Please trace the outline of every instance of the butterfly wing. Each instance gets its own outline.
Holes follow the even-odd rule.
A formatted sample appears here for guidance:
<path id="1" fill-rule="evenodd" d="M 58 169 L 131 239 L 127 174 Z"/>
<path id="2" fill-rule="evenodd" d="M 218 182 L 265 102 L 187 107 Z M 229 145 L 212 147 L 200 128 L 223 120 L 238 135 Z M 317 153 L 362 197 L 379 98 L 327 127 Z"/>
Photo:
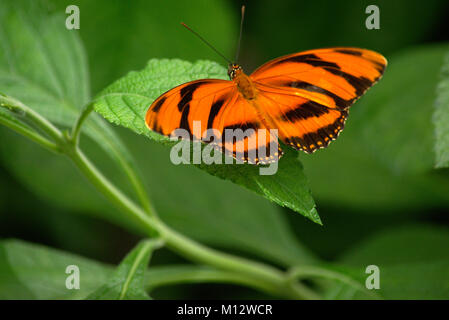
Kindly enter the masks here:
<path id="1" fill-rule="evenodd" d="M 258 103 L 264 106 L 264 110 L 273 121 L 279 130 L 279 136 L 282 141 L 306 152 L 312 152 L 319 148 L 326 147 L 330 141 L 335 139 L 343 128 L 348 112 L 348 108 L 370 87 L 377 82 L 384 72 L 387 62 L 383 56 L 375 52 L 364 49 L 342 47 L 307 51 L 285 56 L 271 61 L 263 65 L 251 74 L 251 78 L 255 83 L 259 92 Z"/>
<path id="2" fill-rule="evenodd" d="M 170 136 L 176 129 L 181 128 L 185 129 L 192 137 L 193 131 L 193 124 L 190 120 L 194 113 L 201 122 L 203 131 L 205 125 L 209 124 L 209 115 L 213 116 L 218 111 L 217 102 L 224 101 L 231 97 L 232 84 L 230 81 L 211 79 L 204 80 L 197 80 L 180 85 L 164 93 L 153 102 L 147 111 L 145 121 L 149 129 L 166 136 Z"/>
<path id="3" fill-rule="evenodd" d="M 189 134 L 191 139 L 195 139 L 213 143 L 221 150 L 237 159 L 256 164 L 270 162 L 282 152 L 277 147 L 277 137 L 266 133 L 264 138 L 260 134 L 259 129 L 267 129 L 261 122 L 254 108 L 240 95 L 234 82 L 216 79 L 204 79 L 186 83 L 169 90 L 154 101 L 146 113 L 145 121 L 149 129 L 166 136 L 171 136 L 176 129 L 185 129 Z M 247 134 L 226 139 L 226 129 L 233 130 L 240 129 Z M 207 136 L 209 128 L 214 130 L 214 138 Z M 275 142 L 276 150 L 271 154 L 269 153 Z M 260 152 L 263 148 L 264 153 Z"/>

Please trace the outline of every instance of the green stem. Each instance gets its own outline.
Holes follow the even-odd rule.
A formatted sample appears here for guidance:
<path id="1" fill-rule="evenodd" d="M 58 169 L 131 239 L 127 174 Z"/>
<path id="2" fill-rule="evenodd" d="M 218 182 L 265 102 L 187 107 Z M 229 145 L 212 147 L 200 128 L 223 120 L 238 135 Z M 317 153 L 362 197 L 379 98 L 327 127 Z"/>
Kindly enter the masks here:
<path id="1" fill-rule="evenodd" d="M 285 279 L 282 272 L 273 267 L 242 258 L 223 253 L 207 247 L 200 244 L 171 229 L 159 220 L 157 226 L 161 237 L 166 241 L 166 245 L 186 258 L 202 264 L 206 263 L 222 270 L 235 271 L 253 277 L 258 278 L 262 281 L 268 283 L 283 283 Z"/>
<path id="2" fill-rule="evenodd" d="M 136 174 L 129 162 L 124 158 L 120 151 L 116 150 L 116 148 L 111 144 L 110 148 L 114 154 L 115 158 L 119 163 L 124 171 L 134 189 L 139 200 L 144 208 L 148 214 L 153 215 L 155 214 L 155 210 L 152 207 L 148 199 L 148 196 L 146 192 L 142 182 Z M 80 138 L 81 130 L 82 126 L 88 117 L 94 109 L 94 105 L 92 101 L 84 108 L 74 125 L 69 139 L 74 145 L 74 146 L 78 147 Z"/>
<path id="3" fill-rule="evenodd" d="M 155 219 L 151 217 L 131 200 L 106 178 L 93 164 L 78 147 L 74 147 L 72 152 L 67 154 L 76 165 L 94 185 L 98 189 L 113 203 L 126 213 L 139 225 L 143 225 L 150 235 L 154 235 L 157 231 L 155 227 Z"/>
<path id="4" fill-rule="evenodd" d="M 153 266 L 146 271 L 145 276 L 145 288 L 150 291 L 158 287 L 183 283 L 227 283 L 239 285 L 244 285 L 267 293 L 272 294 L 270 286 L 266 286 L 257 280 L 234 272 L 225 271 L 205 266 L 182 265 L 178 266 L 162 266 L 164 267 Z"/>
<path id="5" fill-rule="evenodd" d="M 52 138 L 53 138 L 56 143 L 64 143 L 64 137 L 60 130 L 53 125 L 52 123 L 35 111 L 14 98 L 0 94 L 0 106 L 5 107 L 9 109 L 14 112 L 21 113 L 25 116 L 29 118 L 32 123 L 42 130 Z"/>
<path id="6" fill-rule="evenodd" d="M 58 146 L 54 143 L 39 134 L 31 129 L 15 121 L 13 121 L 3 117 L 0 117 L 0 124 L 5 126 L 28 138 L 34 142 L 51 151 L 58 153 L 60 150 Z"/>
<path id="7" fill-rule="evenodd" d="M 244 285 L 265 292 L 269 294 L 273 294 L 271 286 L 267 286 L 258 280 L 238 273 L 220 270 L 206 266 L 178 265 L 173 266 L 162 266 L 164 267 L 153 266 L 146 271 L 145 276 L 145 288 L 150 291 L 161 286 L 183 283 L 229 283 L 239 285 Z M 321 298 L 309 289 L 305 288 L 301 288 L 310 294 L 308 298 L 319 299 Z"/>
<path id="8" fill-rule="evenodd" d="M 72 129 L 72 132 L 70 138 L 72 142 L 75 146 L 79 146 L 79 139 L 81 131 L 82 126 L 84 122 L 92 111 L 93 111 L 93 103 L 89 103 L 82 111 L 76 122 Z"/>
<path id="9" fill-rule="evenodd" d="M 120 293 L 119 300 L 123 300 L 128 290 L 130 284 L 137 271 L 140 264 L 143 263 L 144 259 L 149 256 L 148 260 L 150 259 L 153 251 L 163 246 L 163 241 L 157 238 L 152 239 L 148 239 L 143 241 L 139 251 L 136 258 L 135 258 L 123 284 L 122 289 Z M 148 264 L 148 261 L 144 262 Z"/>
<path id="10" fill-rule="evenodd" d="M 136 194 L 138 199 L 146 212 L 151 216 L 156 216 L 156 210 L 152 206 L 149 200 L 148 195 L 142 182 L 142 181 L 136 173 L 131 164 L 124 158 L 122 154 L 113 147 L 112 148 L 115 156 L 129 180 Z"/>

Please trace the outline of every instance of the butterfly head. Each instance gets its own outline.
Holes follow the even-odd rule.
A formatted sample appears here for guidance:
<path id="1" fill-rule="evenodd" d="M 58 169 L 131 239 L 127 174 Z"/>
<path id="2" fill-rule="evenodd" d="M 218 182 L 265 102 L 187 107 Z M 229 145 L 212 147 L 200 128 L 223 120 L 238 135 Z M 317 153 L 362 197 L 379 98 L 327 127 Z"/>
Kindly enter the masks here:
<path id="1" fill-rule="evenodd" d="M 231 80 L 232 80 L 239 74 L 243 72 L 242 67 L 239 65 L 235 63 L 230 63 L 228 66 L 228 75 Z"/>

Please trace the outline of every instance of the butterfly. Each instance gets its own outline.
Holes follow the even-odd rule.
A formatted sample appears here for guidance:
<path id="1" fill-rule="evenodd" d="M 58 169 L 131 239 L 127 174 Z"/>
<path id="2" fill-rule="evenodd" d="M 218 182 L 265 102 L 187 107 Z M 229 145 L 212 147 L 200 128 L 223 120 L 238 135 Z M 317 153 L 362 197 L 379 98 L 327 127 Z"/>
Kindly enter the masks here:
<path id="1" fill-rule="evenodd" d="M 270 152 L 272 144 L 278 145 L 278 139 L 296 149 L 311 153 L 318 149 L 327 147 L 331 141 L 335 140 L 343 129 L 348 115 L 350 106 L 381 78 L 388 61 L 380 54 L 371 50 L 349 47 L 337 47 L 312 50 L 291 54 L 270 61 L 257 68 L 251 75 L 246 75 L 241 66 L 231 62 L 228 67 L 229 80 L 215 79 L 201 79 L 182 84 L 164 93 L 153 102 L 146 113 L 145 121 L 149 129 L 165 136 L 170 136 L 174 130 L 181 128 L 187 130 L 191 138 L 208 142 L 203 133 L 210 129 L 222 136 L 227 129 L 254 130 L 247 136 L 243 137 L 244 143 L 238 144 L 236 139 L 217 143 L 220 149 L 236 158 L 239 154 L 243 161 L 253 164 L 262 164 L 276 161 L 284 154 L 280 146 Z M 200 134 L 193 134 L 192 128 L 197 120 L 201 126 Z M 277 134 L 265 134 L 265 137 L 259 137 L 264 129 L 268 131 L 276 128 Z"/>
<path id="2" fill-rule="evenodd" d="M 168 136 L 177 128 L 182 128 L 191 132 L 194 121 L 201 121 L 201 133 L 210 128 L 222 133 L 227 129 L 254 129 L 254 135 L 246 139 L 256 139 L 260 129 L 277 129 L 279 138 L 283 143 L 296 149 L 311 153 L 318 149 L 327 147 L 331 141 L 335 140 L 344 127 L 350 106 L 381 78 L 388 61 L 380 54 L 366 49 L 342 47 L 335 48 L 311 50 L 284 56 L 268 62 L 257 69 L 249 76 L 244 73 L 241 66 L 233 63 L 229 65 L 228 73 L 230 80 L 214 79 L 203 79 L 189 82 L 178 86 L 164 93 L 152 103 L 146 114 L 145 121 L 150 130 Z M 244 161 L 256 164 L 270 161 L 258 157 L 248 157 L 248 150 L 243 149 Z M 235 156 L 238 152 L 235 142 L 221 145 L 226 151 Z M 275 155 L 270 156 L 278 159 L 283 155 L 280 147 Z M 275 137 L 268 135 L 267 144 L 274 142 Z"/>

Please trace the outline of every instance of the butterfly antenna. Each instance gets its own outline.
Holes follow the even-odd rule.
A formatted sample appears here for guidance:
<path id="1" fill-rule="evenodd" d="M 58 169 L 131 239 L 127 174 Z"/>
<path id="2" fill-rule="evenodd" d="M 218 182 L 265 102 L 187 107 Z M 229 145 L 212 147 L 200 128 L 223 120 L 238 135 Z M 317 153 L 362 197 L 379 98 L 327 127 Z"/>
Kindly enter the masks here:
<path id="1" fill-rule="evenodd" d="M 195 35 L 207 45 L 230 64 L 233 63 L 228 59 L 214 47 L 200 35 L 184 23 L 182 21 L 181 24 Z"/>
<path id="2" fill-rule="evenodd" d="M 245 10 L 245 6 L 243 5 L 242 4 L 241 11 L 241 16 L 240 31 L 238 43 L 236 52 L 235 61 L 236 63 L 238 60 L 238 59 L 240 51 L 240 47 L 242 35 L 243 26 Z"/>

